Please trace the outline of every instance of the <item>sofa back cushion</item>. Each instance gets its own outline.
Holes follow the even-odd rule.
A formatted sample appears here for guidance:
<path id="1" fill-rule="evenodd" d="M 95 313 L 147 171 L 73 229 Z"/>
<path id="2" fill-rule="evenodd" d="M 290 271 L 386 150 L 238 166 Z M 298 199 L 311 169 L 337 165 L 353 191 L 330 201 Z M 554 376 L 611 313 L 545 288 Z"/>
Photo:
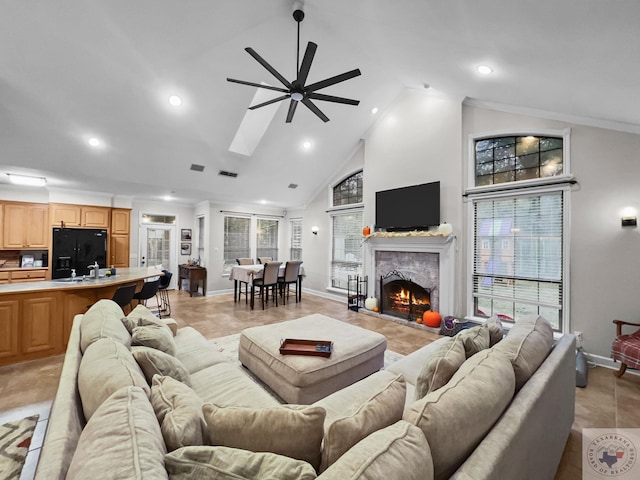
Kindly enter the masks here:
<path id="1" fill-rule="evenodd" d="M 270 452 L 305 461 L 311 464 L 316 470 L 319 466 L 325 414 L 324 408 L 311 406 L 290 405 L 257 409 L 238 407 L 226 407 L 220 408 L 210 403 L 204 403 L 203 411 L 212 445 L 232 447 L 257 452 Z"/>
<path id="2" fill-rule="evenodd" d="M 130 334 L 133 333 L 133 329 L 140 326 L 155 326 L 163 328 L 167 328 L 171 331 L 166 322 L 157 317 L 143 304 L 138 304 L 128 315 L 120 317 L 122 322 Z"/>
<path id="3" fill-rule="evenodd" d="M 440 348 L 431 355 L 424 364 L 417 379 L 415 387 L 415 396 L 416 400 L 423 398 L 427 394 L 440 388 L 447 383 L 464 362 L 466 358 L 464 345 L 460 337 L 453 337 L 441 344 Z"/>
<path id="4" fill-rule="evenodd" d="M 487 329 L 489 333 L 490 341 L 490 347 L 496 344 L 502 340 L 504 336 L 502 323 L 496 314 L 486 320 L 481 326 Z"/>
<path id="5" fill-rule="evenodd" d="M 502 414 L 512 399 L 515 387 L 515 376 L 509 359 L 501 353 L 488 349 L 478 353 L 465 362 L 446 385 L 415 402 L 405 413 L 403 418 L 421 429 L 429 443 L 434 466 L 434 479 L 439 480 L 448 479 L 478 445 Z"/>
<path id="6" fill-rule="evenodd" d="M 132 346 L 131 351 L 134 358 L 142 370 L 149 385 L 151 385 L 154 375 L 169 376 L 191 387 L 190 375 L 186 368 L 178 358 L 156 349 L 142 346 Z"/>
<path id="7" fill-rule="evenodd" d="M 81 361 L 78 373 L 78 386 L 85 418 L 88 422 L 101 404 L 116 391 L 126 386 L 140 386 L 148 396 L 150 391 L 149 387 L 140 368 L 130 352 L 125 346 L 110 338 L 104 338 L 95 342 L 88 347 Z"/>
<path id="8" fill-rule="evenodd" d="M 399 421 L 394 424 L 381 430 L 376 431 L 355 445 L 317 478 L 324 480 L 378 480 L 382 479 L 405 480 L 433 480 L 433 464 L 429 446 L 421 430 L 405 421 Z"/>
<path id="9" fill-rule="evenodd" d="M 164 465 L 164 456 L 166 452 L 160 429 L 146 394 L 140 387 L 126 387 L 115 392 L 98 408 L 83 430 L 71 462 L 66 480 L 119 480 L 124 479 L 159 480 L 168 478 Z"/>
<path id="10" fill-rule="evenodd" d="M 143 346 L 159 350 L 173 356 L 176 356 L 176 347 L 171 330 L 165 326 L 149 326 L 134 327 L 131 338 L 131 344 L 137 346 Z"/>
<path id="11" fill-rule="evenodd" d="M 516 321 L 504 339 L 492 348 L 507 356 L 512 362 L 516 380 L 516 392 L 522 387 L 539 367 L 550 352 L 553 345 L 553 330 L 548 321 L 541 316 L 533 315 Z"/>
<path id="12" fill-rule="evenodd" d="M 83 316 L 80 327 L 80 344 L 81 350 L 84 354 L 88 346 L 94 342 L 102 338 L 111 338 L 116 341 L 127 347 L 131 347 L 131 336 L 122 322 L 123 312 L 120 306 L 111 300 L 107 299 L 102 299 L 95 303 Z"/>
<path id="13" fill-rule="evenodd" d="M 489 329 L 482 326 L 478 326 L 463 330 L 457 335 L 464 345 L 465 357 L 468 358 L 482 350 L 489 348 L 490 344 L 490 334 Z"/>

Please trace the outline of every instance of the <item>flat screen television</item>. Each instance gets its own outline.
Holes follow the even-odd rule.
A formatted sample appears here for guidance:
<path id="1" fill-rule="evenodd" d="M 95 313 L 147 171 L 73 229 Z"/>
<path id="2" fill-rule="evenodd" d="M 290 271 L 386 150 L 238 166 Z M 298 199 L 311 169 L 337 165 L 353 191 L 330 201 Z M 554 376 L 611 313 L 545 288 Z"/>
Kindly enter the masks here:
<path id="1" fill-rule="evenodd" d="M 376 192 L 376 219 L 375 224 L 376 228 L 392 231 L 425 230 L 430 226 L 436 226 L 440 224 L 440 182 L 434 182 L 388 190 Z"/>

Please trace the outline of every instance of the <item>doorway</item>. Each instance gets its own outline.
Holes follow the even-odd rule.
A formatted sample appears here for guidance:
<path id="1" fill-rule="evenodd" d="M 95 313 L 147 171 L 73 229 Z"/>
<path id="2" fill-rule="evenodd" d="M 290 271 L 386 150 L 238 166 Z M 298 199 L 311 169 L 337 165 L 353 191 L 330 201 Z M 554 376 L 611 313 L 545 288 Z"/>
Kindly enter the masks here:
<path id="1" fill-rule="evenodd" d="M 139 264 L 140 267 L 153 267 L 157 265 L 162 265 L 164 269 L 168 270 L 174 274 L 170 284 L 168 288 L 175 288 L 177 284 L 177 273 L 176 236 L 176 227 L 173 225 L 141 225 L 140 230 L 139 243 L 140 247 Z"/>

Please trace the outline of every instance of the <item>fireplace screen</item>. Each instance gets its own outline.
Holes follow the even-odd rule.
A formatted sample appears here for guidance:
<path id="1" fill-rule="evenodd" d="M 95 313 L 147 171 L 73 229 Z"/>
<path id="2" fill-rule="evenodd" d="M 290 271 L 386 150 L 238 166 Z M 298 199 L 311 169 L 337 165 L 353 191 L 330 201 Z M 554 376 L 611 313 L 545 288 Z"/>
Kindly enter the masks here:
<path id="1" fill-rule="evenodd" d="M 380 313 L 384 313 L 408 320 L 414 321 L 422 317 L 423 313 L 431 308 L 430 294 L 429 290 L 414 282 L 400 272 L 393 271 L 385 275 L 380 277 L 380 284 L 381 300 Z"/>

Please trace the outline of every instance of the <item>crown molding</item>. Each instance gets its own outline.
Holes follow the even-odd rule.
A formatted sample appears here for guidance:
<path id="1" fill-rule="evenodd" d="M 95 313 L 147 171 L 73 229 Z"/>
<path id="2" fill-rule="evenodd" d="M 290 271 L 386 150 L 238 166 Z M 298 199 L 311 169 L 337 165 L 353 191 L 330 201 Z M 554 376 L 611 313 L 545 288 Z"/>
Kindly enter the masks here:
<path id="1" fill-rule="evenodd" d="M 640 125 L 629 123 L 568 114 L 520 106 L 509 105 L 466 97 L 463 101 L 463 105 L 468 106 L 481 108 L 508 113 L 518 114 L 536 117 L 576 124 L 606 129 L 629 133 L 640 134 Z"/>

